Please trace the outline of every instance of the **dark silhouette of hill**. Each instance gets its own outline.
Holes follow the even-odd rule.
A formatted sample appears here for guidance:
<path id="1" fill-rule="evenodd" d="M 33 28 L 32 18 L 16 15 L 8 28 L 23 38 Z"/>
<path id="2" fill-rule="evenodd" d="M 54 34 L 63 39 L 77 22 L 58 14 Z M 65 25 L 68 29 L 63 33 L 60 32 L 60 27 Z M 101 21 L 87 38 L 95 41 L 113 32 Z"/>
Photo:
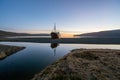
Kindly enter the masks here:
<path id="1" fill-rule="evenodd" d="M 0 30 L 0 36 L 19 36 L 28 35 L 30 34 L 23 33 L 19 33 L 11 32 Z"/>
<path id="2" fill-rule="evenodd" d="M 33 34 L 21 33 L 10 32 L 6 31 L 0 30 L 0 37 L 11 36 L 49 36 L 49 34 Z"/>
<path id="3" fill-rule="evenodd" d="M 120 38 L 120 29 L 116 30 L 114 30 L 102 31 L 98 32 L 86 33 L 78 35 L 74 35 L 74 36 L 85 37 L 85 38 L 89 37 L 92 38 L 90 37 L 97 38 Z"/>

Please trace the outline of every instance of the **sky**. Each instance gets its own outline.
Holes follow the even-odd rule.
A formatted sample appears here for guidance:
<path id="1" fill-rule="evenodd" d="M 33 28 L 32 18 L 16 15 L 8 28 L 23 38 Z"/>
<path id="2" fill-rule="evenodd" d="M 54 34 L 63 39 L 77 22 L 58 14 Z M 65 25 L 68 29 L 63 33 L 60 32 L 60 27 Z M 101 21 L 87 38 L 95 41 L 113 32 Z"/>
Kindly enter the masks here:
<path id="1" fill-rule="evenodd" d="M 0 30 L 4 30 L 16 32 L 36 33 L 49 32 L 53 29 L 53 24 L 56 23 L 57 25 L 57 29 L 62 32 L 65 33 L 77 33 L 92 32 L 105 30 L 120 29 L 120 0 L 0 0 Z"/>

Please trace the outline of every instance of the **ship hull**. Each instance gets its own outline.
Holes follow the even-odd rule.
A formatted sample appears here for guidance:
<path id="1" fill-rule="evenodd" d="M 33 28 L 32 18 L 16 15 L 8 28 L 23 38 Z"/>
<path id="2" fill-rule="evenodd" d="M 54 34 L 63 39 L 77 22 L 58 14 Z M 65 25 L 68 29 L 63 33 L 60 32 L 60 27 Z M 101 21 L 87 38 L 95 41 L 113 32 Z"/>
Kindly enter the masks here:
<path id="1" fill-rule="evenodd" d="M 51 32 L 51 38 L 54 39 L 59 39 L 59 34 L 55 32 Z"/>

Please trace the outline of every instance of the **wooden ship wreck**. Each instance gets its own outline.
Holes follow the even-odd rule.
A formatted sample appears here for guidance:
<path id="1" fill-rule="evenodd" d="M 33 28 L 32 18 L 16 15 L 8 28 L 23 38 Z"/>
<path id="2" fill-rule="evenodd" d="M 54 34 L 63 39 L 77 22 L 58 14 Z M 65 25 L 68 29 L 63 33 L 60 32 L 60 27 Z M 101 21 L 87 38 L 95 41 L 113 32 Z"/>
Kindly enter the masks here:
<path id="1" fill-rule="evenodd" d="M 51 33 L 51 39 L 59 39 L 60 38 L 60 34 L 57 30 L 56 32 L 56 24 L 54 24 L 54 28 L 52 32 Z"/>

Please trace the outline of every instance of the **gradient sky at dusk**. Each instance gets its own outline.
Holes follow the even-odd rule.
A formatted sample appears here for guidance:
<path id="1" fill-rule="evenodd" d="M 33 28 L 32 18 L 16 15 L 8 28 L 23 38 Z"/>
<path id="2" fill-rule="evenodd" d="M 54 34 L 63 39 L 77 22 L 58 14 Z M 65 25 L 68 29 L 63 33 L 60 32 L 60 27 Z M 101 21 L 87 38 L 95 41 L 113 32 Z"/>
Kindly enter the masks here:
<path id="1" fill-rule="evenodd" d="M 52 30 L 53 26 L 53 22 L 54 24 L 56 21 L 57 27 L 60 31 L 77 32 L 87 32 L 104 30 L 119 29 L 120 29 L 120 0 L 0 0 L 0 29 L 5 30 L 19 32 L 31 32 L 31 33 L 35 32 L 39 32 L 42 30 L 47 32 L 47 30 Z"/>

